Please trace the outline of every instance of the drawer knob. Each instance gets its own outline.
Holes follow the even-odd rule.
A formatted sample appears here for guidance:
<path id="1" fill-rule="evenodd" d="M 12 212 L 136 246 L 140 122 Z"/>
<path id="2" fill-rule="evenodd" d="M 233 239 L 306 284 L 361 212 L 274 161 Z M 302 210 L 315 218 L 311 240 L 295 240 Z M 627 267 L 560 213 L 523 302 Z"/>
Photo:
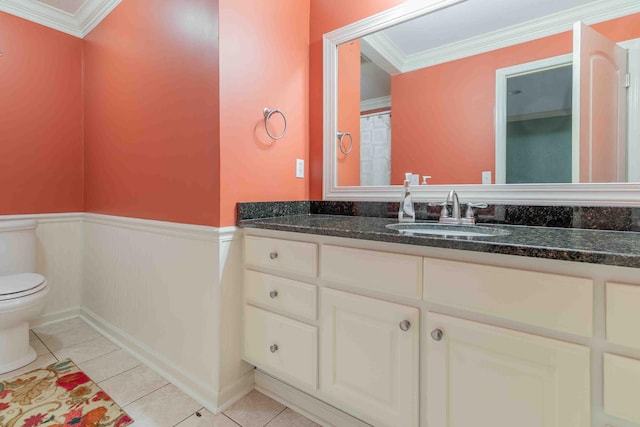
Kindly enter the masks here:
<path id="1" fill-rule="evenodd" d="M 270 349 L 271 353 L 274 353 L 278 351 L 278 345 L 276 344 L 272 344 L 274 345 L 271 345 L 269 349 Z"/>
<path id="2" fill-rule="evenodd" d="M 431 337 L 436 341 L 441 341 L 443 337 L 444 333 L 441 329 L 434 329 L 431 333 Z"/>
<path id="3" fill-rule="evenodd" d="M 277 298 L 278 294 L 279 293 L 275 290 L 273 290 L 269 292 L 269 295 L 271 299 L 273 299 Z"/>
<path id="4" fill-rule="evenodd" d="M 270 252 L 269 257 L 272 260 L 276 260 L 274 259 L 278 258 L 278 253 L 274 251 L 272 252 Z"/>
<path id="5" fill-rule="evenodd" d="M 400 322 L 399 326 L 401 330 L 406 332 L 407 331 L 410 329 L 411 325 L 411 323 L 407 320 L 403 320 L 405 321 Z"/>

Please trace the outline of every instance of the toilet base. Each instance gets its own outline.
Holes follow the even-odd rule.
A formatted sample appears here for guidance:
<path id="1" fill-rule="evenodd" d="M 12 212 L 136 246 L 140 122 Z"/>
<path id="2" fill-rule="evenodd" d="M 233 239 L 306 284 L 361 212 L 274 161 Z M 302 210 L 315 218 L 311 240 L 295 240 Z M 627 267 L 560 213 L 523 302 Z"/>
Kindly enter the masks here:
<path id="1" fill-rule="evenodd" d="M 27 354 L 21 359 L 17 360 L 12 363 L 0 365 L 0 374 L 2 374 L 18 369 L 27 365 L 31 363 L 37 359 L 37 354 L 33 348 L 29 345 L 29 350 Z"/>
<path id="2" fill-rule="evenodd" d="M 34 361 L 37 357 L 35 350 L 29 345 L 29 325 L 27 321 L 8 329 L 0 331 L 0 374 L 9 372 L 25 366 Z"/>

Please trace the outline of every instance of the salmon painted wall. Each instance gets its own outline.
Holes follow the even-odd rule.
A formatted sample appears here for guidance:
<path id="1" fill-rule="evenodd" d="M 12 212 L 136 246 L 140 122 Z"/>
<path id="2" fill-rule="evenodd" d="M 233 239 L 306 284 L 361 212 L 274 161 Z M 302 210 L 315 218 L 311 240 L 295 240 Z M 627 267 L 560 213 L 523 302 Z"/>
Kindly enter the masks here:
<path id="1" fill-rule="evenodd" d="M 78 212 L 83 210 L 82 99 L 82 40 L 8 14 L 0 12 L 0 73 L 0 183 L 0 214 L 52 213 L 57 212 Z"/>
<path id="2" fill-rule="evenodd" d="M 497 69 L 572 52 L 572 31 L 415 71 L 392 77 L 392 174 L 391 178 L 392 184 L 402 184 L 406 171 L 431 176 L 430 184 L 464 184 L 481 183 L 481 171 L 492 171 L 492 177 L 495 181 L 495 136 L 494 121 L 495 99 L 495 73 Z M 640 13 L 630 16 L 594 25 L 592 27 L 616 42 L 640 37 Z"/>
<path id="3" fill-rule="evenodd" d="M 85 159 L 85 210 L 89 212 L 204 225 L 219 225 L 219 179 L 218 2 L 210 0 L 124 0 L 84 40 L 84 77 L 85 99 L 84 117 Z"/>
<path id="4" fill-rule="evenodd" d="M 322 199 L 323 151 L 323 49 L 322 38 L 323 34 L 396 6 L 405 2 L 405 0 L 311 0 L 310 23 L 310 53 L 309 112 L 310 146 L 309 156 L 310 198 L 316 200 Z"/>
<path id="5" fill-rule="evenodd" d="M 235 225 L 235 206 L 238 201 L 304 200 L 309 198 L 308 169 L 309 128 L 308 124 L 309 44 L 309 0 L 220 0 L 220 167 L 221 177 L 220 200 L 220 226 Z M 265 132 L 263 111 L 265 107 L 282 109 L 287 119 L 287 133 L 282 139 L 273 142 Z M 305 159 L 305 179 L 295 178 L 296 159 Z M 283 127 L 281 119 L 274 115 L 272 133 L 280 133 Z"/>
<path id="6" fill-rule="evenodd" d="M 352 135 L 350 141 L 348 136 L 343 142 L 344 149 L 348 151 L 351 146 L 351 151 L 346 155 L 337 150 L 337 185 L 346 186 L 352 185 L 356 186 L 360 185 L 360 122 L 361 74 L 361 49 L 360 39 L 338 46 L 338 113 L 337 124 L 339 132 L 348 132 Z"/>

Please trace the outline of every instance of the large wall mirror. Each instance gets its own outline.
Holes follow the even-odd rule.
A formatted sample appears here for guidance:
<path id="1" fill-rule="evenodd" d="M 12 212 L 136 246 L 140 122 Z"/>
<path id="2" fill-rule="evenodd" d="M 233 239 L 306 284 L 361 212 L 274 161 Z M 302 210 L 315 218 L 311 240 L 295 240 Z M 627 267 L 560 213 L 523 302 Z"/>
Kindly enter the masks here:
<path id="1" fill-rule="evenodd" d="M 498 203 L 640 205 L 640 2 L 626 0 L 415 0 L 324 35 L 324 198 L 331 200 L 397 200 L 404 178 L 410 174 L 415 199 L 436 201 L 453 188 L 466 200 Z"/>

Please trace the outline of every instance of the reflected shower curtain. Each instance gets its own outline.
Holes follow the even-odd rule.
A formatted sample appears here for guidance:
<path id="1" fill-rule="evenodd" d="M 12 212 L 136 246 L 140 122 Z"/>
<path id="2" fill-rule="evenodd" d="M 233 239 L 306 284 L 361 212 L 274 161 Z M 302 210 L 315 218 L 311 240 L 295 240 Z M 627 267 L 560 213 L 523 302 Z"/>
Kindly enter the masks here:
<path id="1" fill-rule="evenodd" d="M 390 112 L 385 112 L 361 117 L 360 123 L 361 137 L 361 151 L 360 186 L 386 185 L 390 185 L 391 181 L 391 143 Z"/>

